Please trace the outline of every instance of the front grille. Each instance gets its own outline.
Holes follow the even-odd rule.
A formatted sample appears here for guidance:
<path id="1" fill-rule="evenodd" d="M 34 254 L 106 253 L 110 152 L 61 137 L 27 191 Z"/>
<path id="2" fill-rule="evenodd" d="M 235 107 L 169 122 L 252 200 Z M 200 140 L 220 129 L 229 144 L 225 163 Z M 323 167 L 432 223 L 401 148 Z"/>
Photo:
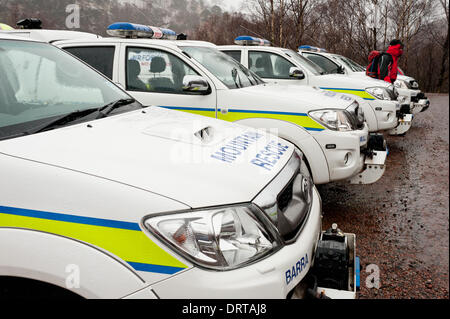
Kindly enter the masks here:
<path id="1" fill-rule="evenodd" d="M 396 101 L 397 101 L 398 97 L 398 93 L 395 88 L 388 88 L 386 89 L 388 93 L 391 100 Z"/>
<path id="2" fill-rule="evenodd" d="M 362 109 L 358 102 L 354 102 L 351 106 L 346 109 L 348 115 L 352 125 L 352 129 L 356 130 L 360 130 L 364 128 L 365 117 Z"/>
<path id="3" fill-rule="evenodd" d="M 311 194 L 304 196 L 302 184 L 304 180 L 303 176 L 298 172 L 296 176 L 278 196 L 277 198 L 278 210 L 278 216 L 277 227 L 281 236 L 285 242 L 289 243 L 295 239 L 305 222 L 309 213 L 311 206 Z"/>
<path id="4" fill-rule="evenodd" d="M 293 195 L 293 188 L 294 180 L 289 183 L 289 185 L 278 195 L 277 202 L 278 208 L 283 212 L 285 211 L 292 199 Z"/>
<path id="5" fill-rule="evenodd" d="M 295 239 L 300 232 L 309 214 L 312 204 L 313 183 L 309 177 L 304 178 L 302 174 L 307 170 L 306 163 L 295 153 L 285 167 L 278 175 L 261 193 L 253 202 L 265 212 L 283 240 L 288 244 Z M 272 196 L 277 193 L 276 197 Z"/>

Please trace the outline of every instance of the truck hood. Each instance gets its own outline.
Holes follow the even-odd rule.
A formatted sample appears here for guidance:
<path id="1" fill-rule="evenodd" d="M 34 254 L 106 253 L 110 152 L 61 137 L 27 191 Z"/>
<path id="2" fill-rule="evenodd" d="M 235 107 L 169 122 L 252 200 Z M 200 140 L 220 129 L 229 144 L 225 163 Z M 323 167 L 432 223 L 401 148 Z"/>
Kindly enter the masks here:
<path id="1" fill-rule="evenodd" d="M 251 107 L 255 107 L 260 110 L 274 110 L 286 112 L 307 112 L 318 109 L 329 108 L 345 109 L 356 100 L 353 96 L 344 94 L 326 91 L 320 89 L 316 87 L 293 85 L 286 85 L 274 83 L 267 83 L 262 85 L 252 86 L 240 89 L 228 90 L 225 91 L 229 98 L 219 99 L 219 101 L 238 101 L 229 106 L 237 107 L 238 106 L 246 108 Z M 222 104 L 218 107 L 224 107 Z"/>
<path id="2" fill-rule="evenodd" d="M 358 81 L 361 79 L 372 81 L 378 81 L 379 85 L 375 85 L 378 86 L 388 86 L 391 84 L 382 80 L 376 79 L 375 79 L 368 77 L 365 72 L 354 72 L 350 74 L 355 76 L 358 77 Z M 409 81 L 414 79 L 407 76 L 402 75 L 398 74 L 397 77 L 397 79 L 405 80 Z"/>
<path id="3" fill-rule="evenodd" d="M 147 107 L 145 113 L 140 110 L 121 114 L 103 119 L 61 128 L 28 136 L 0 141 L 0 153 L 57 167 L 59 169 L 68 169 L 117 182 L 171 198 L 193 208 L 247 202 L 251 201 L 281 170 L 293 154 L 294 149 L 293 145 L 261 131 L 205 117 L 153 107 Z M 262 165 L 260 160 L 268 157 L 273 164 Z"/>
<path id="4" fill-rule="evenodd" d="M 364 76 L 358 77 L 358 79 L 353 78 L 343 74 L 330 74 L 315 76 L 310 77 L 311 81 L 309 82 L 313 85 L 323 88 L 340 88 L 353 89 L 364 90 L 370 87 L 389 87 L 391 83 L 388 83 L 382 80 L 375 79 L 365 76 L 364 72 L 360 74 L 364 74 Z"/>

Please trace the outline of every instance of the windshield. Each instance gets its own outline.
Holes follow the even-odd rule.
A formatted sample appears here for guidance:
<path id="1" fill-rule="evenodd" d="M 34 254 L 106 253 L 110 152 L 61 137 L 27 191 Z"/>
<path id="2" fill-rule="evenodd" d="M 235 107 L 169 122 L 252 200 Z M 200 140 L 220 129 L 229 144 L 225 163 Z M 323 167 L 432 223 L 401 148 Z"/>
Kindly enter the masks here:
<path id="1" fill-rule="evenodd" d="M 210 72 L 215 76 L 225 85 L 230 89 L 242 88 L 257 85 L 264 83 L 258 76 L 246 68 L 238 62 L 224 53 L 214 48 L 204 47 L 182 47 L 182 50 L 189 54 L 193 58 L 200 63 Z"/>
<path id="2" fill-rule="evenodd" d="M 117 100 L 130 98 L 127 94 L 86 65 L 59 49 L 49 44 L 15 40 L 9 40 L 1 39 L 0 45 L 0 140 L 15 135 L 25 131 L 50 119 L 74 112 L 101 107 Z"/>
<path id="3" fill-rule="evenodd" d="M 326 73 L 324 69 L 323 69 L 319 66 L 296 52 L 291 50 L 282 50 L 295 60 L 298 64 L 306 69 L 315 75 L 319 75 L 324 74 Z"/>
<path id="4" fill-rule="evenodd" d="M 336 56 L 336 58 L 346 65 L 348 67 L 354 72 L 365 72 L 365 67 L 362 66 L 350 59 L 343 56 Z"/>

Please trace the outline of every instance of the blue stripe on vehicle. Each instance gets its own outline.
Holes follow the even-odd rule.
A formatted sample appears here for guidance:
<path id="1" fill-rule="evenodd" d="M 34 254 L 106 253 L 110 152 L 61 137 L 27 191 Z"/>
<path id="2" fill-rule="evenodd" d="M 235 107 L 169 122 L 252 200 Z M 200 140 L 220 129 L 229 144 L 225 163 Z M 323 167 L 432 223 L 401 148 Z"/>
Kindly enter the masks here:
<path id="1" fill-rule="evenodd" d="M 160 106 L 158 107 L 174 110 L 192 111 L 210 111 L 215 112 L 216 110 L 217 109 L 211 108 L 204 108 L 186 107 L 168 106 Z"/>
<path id="2" fill-rule="evenodd" d="M 121 221 L 112 220 L 95 218 L 56 213 L 25 209 L 19 208 L 0 206 L 0 213 L 12 215 L 44 219 L 50 220 L 67 222 L 90 225 L 121 229 L 140 231 L 141 230 L 138 223 L 134 223 Z"/>
<path id="3" fill-rule="evenodd" d="M 365 90 L 361 89 L 356 89 L 340 88 L 334 88 L 324 87 L 320 87 L 320 89 L 329 90 L 343 90 L 350 91 L 365 92 Z"/>
<path id="4" fill-rule="evenodd" d="M 284 115 L 304 116 L 309 116 L 305 113 L 301 113 L 285 112 L 264 111 L 252 110 L 231 109 L 227 111 L 233 113 L 246 113 L 265 114 Z M 221 110 L 220 108 L 219 111 Z"/>
<path id="5" fill-rule="evenodd" d="M 279 115 L 295 116 L 308 117 L 308 114 L 304 113 L 286 112 L 265 111 L 255 110 L 232 109 L 228 109 L 228 113 L 233 113 L 256 114 Z M 168 106 L 159 106 L 159 107 L 173 110 L 188 111 L 208 111 L 215 112 L 216 110 L 217 109 L 209 108 L 200 108 L 190 107 Z M 322 131 L 325 129 L 306 127 L 302 127 L 305 129 L 309 131 Z M 221 109 L 219 107 L 218 112 L 221 112 Z"/>
<path id="6" fill-rule="evenodd" d="M 186 268 L 182 268 L 169 266 L 157 265 L 140 263 L 132 262 L 127 261 L 127 263 L 131 265 L 135 270 L 140 271 L 158 273 L 171 275 L 183 270 L 187 269 Z"/>

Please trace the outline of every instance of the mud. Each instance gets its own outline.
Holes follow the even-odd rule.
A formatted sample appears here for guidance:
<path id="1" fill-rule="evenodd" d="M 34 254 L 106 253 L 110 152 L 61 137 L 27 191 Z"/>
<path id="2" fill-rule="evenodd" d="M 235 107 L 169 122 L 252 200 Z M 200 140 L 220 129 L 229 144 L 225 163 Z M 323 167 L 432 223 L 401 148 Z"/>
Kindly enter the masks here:
<path id="1" fill-rule="evenodd" d="M 323 201 L 324 227 L 328 228 L 335 221 L 343 231 L 357 234 L 357 253 L 361 260 L 361 288 L 358 297 L 363 299 L 374 298 L 427 298 L 449 298 L 449 95 L 428 95 L 432 105 L 428 110 L 415 116 L 412 128 L 405 136 L 386 136 L 390 153 L 387 160 L 386 174 L 375 184 L 362 186 L 343 183 L 334 183 L 318 187 Z M 373 281 L 366 284 L 366 279 L 370 279 L 375 275 L 365 271 L 371 270 L 374 263 L 380 270 L 380 288 L 374 288 Z"/>

